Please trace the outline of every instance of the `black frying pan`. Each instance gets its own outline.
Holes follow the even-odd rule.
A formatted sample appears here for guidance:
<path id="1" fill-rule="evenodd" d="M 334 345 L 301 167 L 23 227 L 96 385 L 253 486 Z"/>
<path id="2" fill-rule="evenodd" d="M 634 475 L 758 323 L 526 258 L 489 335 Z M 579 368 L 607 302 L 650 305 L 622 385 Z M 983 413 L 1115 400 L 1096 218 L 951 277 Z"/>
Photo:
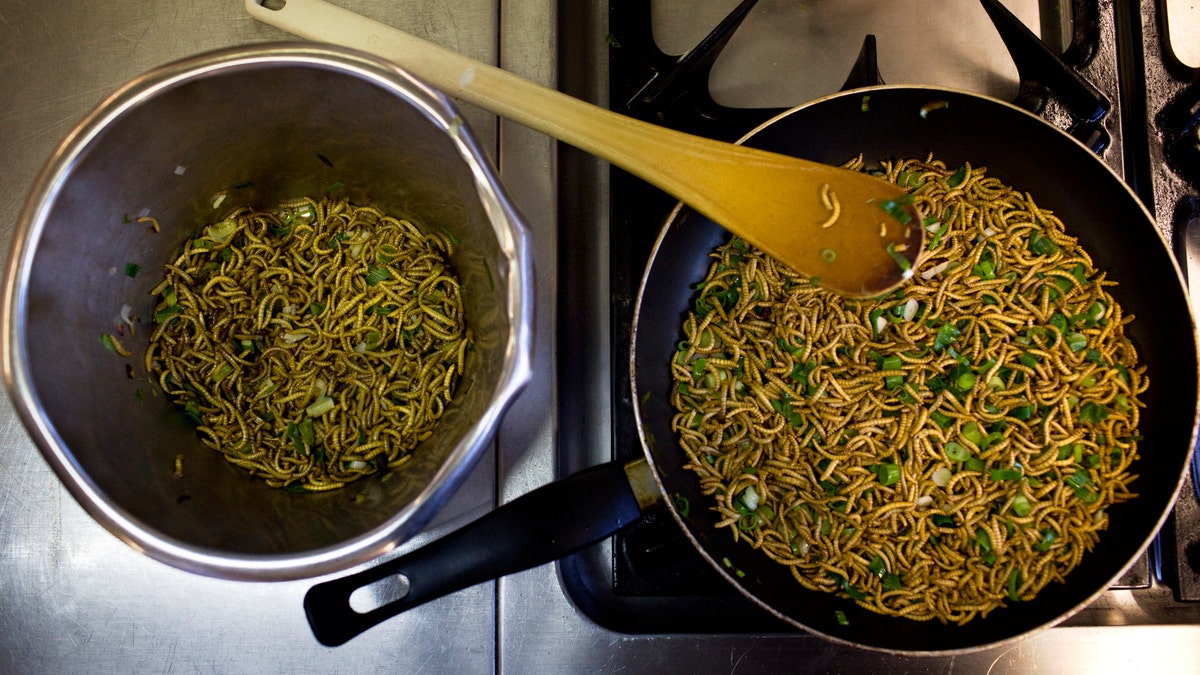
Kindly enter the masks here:
<path id="1" fill-rule="evenodd" d="M 354 575 L 312 587 L 304 602 L 310 624 L 319 641 L 333 646 L 408 608 L 465 587 L 562 557 L 608 536 L 638 517 L 640 509 L 662 494 L 684 496 L 692 506 L 683 518 L 670 498 L 665 501 L 695 547 L 730 582 L 763 608 L 797 627 L 849 645 L 907 653 L 951 652 L 996 645 L 1063 620 L 1101 594 L 1147 547 L 1170 510 L 1181 483 L 1194 437 L 1197 407 L 1196 334 L 1178 269 L 1151 217 L 1124 183 L 1084 146 L 1029 113 L 995 100 L 932 88 L 882 87 L 844 92 L 785 113 L 747 137 L 746 144 L 837 165 L 860 153 L 868 160 L 934 155 L 952 166 L 968 161 L 1016 188 L 1029 191 L 1041 207 L 1053 210 L 1118 285 L 1112 293 L 1137 320 L 1128 328 L 1151 378 L 1142 419 L 1136 500 L 1109 509 L 1110 528 L 1064 583 L 1047 586 L 1032 601 L 1016 603 L 962 626 L 945 626 L 877 615 L 830 594 L 806 590 L 794 581 L 787 569 L 714 528 L 715 519 L 685 463 L 670 427 L 670 362 L 680 335 L 680 321 L 709 265 L 708 254 L 728 236 L 723 229 L 683 208 L 664 226 L 643 279 L 635 321 L 632 360 L 633 400 L 641 402 L 637 418 L 648 462 L 604 464 L 540 488 L 431 545 Z M 349 607 L 354 590 L 399 574 L 398 600 L 362 614 Z M 934 101 L 948 103 L 921 115 L 921 109 Z M 744 575 L 730 574 L 726 560 Z M 840 624 L 835 610 L 844 613 L 847 625 Z"/>

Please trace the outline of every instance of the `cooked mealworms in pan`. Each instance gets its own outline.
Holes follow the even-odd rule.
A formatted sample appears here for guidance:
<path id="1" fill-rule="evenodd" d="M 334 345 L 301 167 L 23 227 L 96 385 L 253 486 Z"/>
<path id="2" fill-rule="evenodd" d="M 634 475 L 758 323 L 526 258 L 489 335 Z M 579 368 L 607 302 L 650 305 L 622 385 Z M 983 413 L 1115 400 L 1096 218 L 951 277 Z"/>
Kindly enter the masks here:
<path id="1" fill-rule="evenodd" d="M 1132 320 L 1106 291 L 1111 283 L 1053 215 L 976 166 L 949 167 L 931 159 L 884 164 L 886 179 L 910 189 L 927 231 L 927 248 L 914 281 L 883 298 L 859 302 L 830 294 L 736 238 L 719 248 L 687 317 L 674 362 L 673 427 L 724 528 L 785 566 L 807 588 L 841 594 L 874 611 L 913 619 L 963 623 L 1012 601 L 1028 600 L 1051 582 L 1060 582 L 1092 547 L 1108 523 L 1107 508 L 1133 498 L 1140 400 L 1149 382 L 1123 327 Z"/>

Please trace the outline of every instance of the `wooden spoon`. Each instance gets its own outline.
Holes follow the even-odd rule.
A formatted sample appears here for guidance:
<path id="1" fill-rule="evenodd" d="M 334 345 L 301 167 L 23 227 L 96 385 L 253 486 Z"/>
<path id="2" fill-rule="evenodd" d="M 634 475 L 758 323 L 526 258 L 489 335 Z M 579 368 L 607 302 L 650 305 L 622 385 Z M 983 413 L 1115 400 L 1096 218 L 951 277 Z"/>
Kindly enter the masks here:
<path id="1" fill-rule="evenodd" d="M 672 131 L 600 108 L 320 0 L 289 0 L 279 9 L 268 9 L 255 0 L 245 0 L 247 11 L 257 19 L 305 38 L 356 48 L 393 61 L 421 79 L 451 95 L 542 132 L 599 157 L 656 186 L 828 289 L 850 297 L 873 297 L 893 289 L 912 275 L 913 265 L 923 247 L 923 226 L 902 198 L 902 189 L 866 174 Z"/>

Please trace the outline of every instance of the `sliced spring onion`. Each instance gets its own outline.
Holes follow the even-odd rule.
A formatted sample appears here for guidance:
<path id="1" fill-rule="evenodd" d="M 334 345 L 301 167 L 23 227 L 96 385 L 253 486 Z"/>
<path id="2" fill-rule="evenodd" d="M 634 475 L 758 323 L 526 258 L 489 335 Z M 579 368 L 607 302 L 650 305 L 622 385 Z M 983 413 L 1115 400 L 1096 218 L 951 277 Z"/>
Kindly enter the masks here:
<path id="1" fill-rule="evenodd" d="M 317 417 L 326 413 L 334 409 L 335 403 L 332 398 L 326 395 L 322 395 L 316 399 L 313 403 L 306 407 L 305 412 L 310 417 Z"/>
<path id="2" fill-rule="evenodd" d="M 1029 499 L 1024 494 L 1018 494 L 1013 500 L 1010 507 L 1015 515 L 1022 518 L 1028 516 L 1032 509 L 1032 505 Z"/>
<path id="3" fill-rule="evenodd" d="M 865 600 L 867 595 L 858 589 L 845 578 L 837 576 L 843 591 L 847 593 L 853 600 Z"/>
<path id="4" fill-rule="evenodd" d="M 214 383 L 219 383 L 234 372 L 234 367 L 228 363 L 223 363 L 215 369 L 210 376 L 211 381 Z"/>
<path id="5" fill-rule="evenodd" d="M 1109 410 L 1106 408 L 1092 401 L 1087 401 L 1082 404 L 1079 413 L 1079 420 L 1085 422 L 1094 424 L 1104 421 L 1109 415 Z"/>
<path id="6" fill-rule="evenodd" d="M 1018 590 L 1021 584 L 1021 573 L 1019 568 L 1013 568 L 1010 572 L 1007 579 L 1007 595 L 1010 600 L 1015 601 L 1020 601 Z"/>
<path id="7" fill-rule="evenodd" d="M 1055 242 L 1039 232 L 1034 232 L 1029 239 L 1029 250 L 1037 255 L 1052 255 L 1058 252 L 1061 248 Z"/>
<path id="8" fill-rule="evenodd" d="M 690 512 L 690 503 L 686 496 L 676 493 L 674 496 L 674 502 L 676 509 L 680 516 L 686 518 Z"/>
<path id="9" fill-rule="evenodd" d="M 978 424 L 974 422 L 969 422 L 963 426 L 962 433 L 963 437 L 978 447 L 982 446 L 985 438 L 984 434 L 979 428 Z"/>
<path id="10" fill-rule="evenodd" d="M 990 536 L 987 530 L 980 526 L 976 531 L 974 537 L 975 541 L 983 551 L 990 552 L 992 549 L 992 544 Z"/>
<path id="11" fill-rule="evenodd" d="M 886 463 L 875 465 L 875 471 L 882 486 L 890 486 L 896 484 L 900 479 L 900 468 L 897 464 L 891 463 Z"/>
<path id="12" fill-rule="evenodd" d="M 806 424 L 803 415 L 793 409 L 789 402 L 790 398 L 785 393 L 785 398 L 773 400 L 771 402 L 772 407 L 784 417 L 792 427 L 802 427 Z"/>
<path id="13" fill-rule="evenodd" d="M 878 308 L 871 311 L 869 315 L 870 324 L 873 331 L 873 337 L 877 339 L 889 322 L 884 314 L 883 309 Z"/>
<path id="14" fill-rule="evenodd" d="M 209 241 L 223 245 L 229 243 L 238 229 L 236 221 L 232 220 L 226 220 L 206 227 L 204 231 L 204 238 Z"/>
<path id="15" fill-rule="evenodd" d="M 1021 469 L 1009 468 L 1003 469 L 993 469 L 988 473 L 992 481 L 1019 481 L 1023 475 Z"/>
<path id="16" fill-rule="evenodd" d="M 940 428 L 945 429 L 954 423 L 954 418 L 935 410 L 929 412 L 929 416 Z"/>
<path id="17" fill-rule="evenodd" d="M 992 261 L 984 260 L 972 267 L 972 275 L 983 280 L 995 280 L 995 266 Z"/>
<path id="18" fill-rule="evenodd" d="M 967 448 L 957 442 L 951 441 L 946 444 L 945 449 L 947 457 L 953 461 L 958 462 L 966 461 L 972 457 Z"/>
<path id="19" fill-rule="evenodd" d="M 886 565 L 884 560 L 881 555 L 875 554 L 868 566 L 868 570 L 877 577 L 882 578 L 887 571 Z"/>
<path id="20" fill-rule="evenodd" d="M 931 477 L 932 482 L 939 487 L 944 487 L 948 485 L 953 475 L 952 471 L 948 468 L 944 466 L 940 466 L 933 471 Z"/>
<path id="21" fill-rule="evenodd" d="M 960 330 L 950 323 L 944 323 L 939 328 L 935 337 L 934 350 L 940 352 L 947 348 L 956 341 L 961 334 Z"/>
<path id="22" fill-rule="evenodd" d="M 313 427 L 313 421 L 310 419 L 306 419 L 298 425 L 298 427 L 300 438 L 306 447 L 310 447 L 314 444 L 315 438 Z"/>
<path id="23" fill-rule="evenodd" d="M 902 580 L 898 574 L 888 572 L 884 574 L 881 579 L 882 584 L 884 591 L 894 591 L 901 590 L 903 586 Z"/>
<path id="24" fill-rule="evenodd" d="M 1079 352 L 1086 348 L 1088 343 L 1086 336 L 1077 332 L 1070 332 L 1065 335 L 1064 338 L 1065 343 L 1071 352 Z"/>
<path id="25" fill-rule="evenodd" d="M 952 261 L 946 260 L 921 272 L 922 279 L 929 280 L 951 266 Z"/>
<path id="26" fill-rule="evenodd" d="M 837 625 L 845 627 L 851 625 L 844 611 L 840 610 L 835 610 L 834 614 Z"/>
<path id="27" fill-rule="evenodd" d="M 1008 415 L 1009 416 L 1019 420 L 1029 420 L 1034 411 L 1034 407 L 1031 404 L 1026 406 L 1018 406 L 1009 410 Z"/>
<path id="28" fill-rule="evenodd" d="M 955 379 L 955 387 L 962 392 L 968 392 L 973 388 L 977 380 L 977 376 L 973 373 L 969 371 L 964 371 Z"/>
<path id="29" fill-rule="evenodd" d="M 1086 472 L 1077 469 L 1073 474 L 1065 478 L 1065 482 L 1072 487 L 1076 488 L 1089 487 L 1094 485 Z"/>
<path id="30" fill-rule="evenodd" d="M 758 508 L 760 497 L 754 486 L 747 486 L 739 496 L 740 501 L 748 509 L 752 511 Z"/>

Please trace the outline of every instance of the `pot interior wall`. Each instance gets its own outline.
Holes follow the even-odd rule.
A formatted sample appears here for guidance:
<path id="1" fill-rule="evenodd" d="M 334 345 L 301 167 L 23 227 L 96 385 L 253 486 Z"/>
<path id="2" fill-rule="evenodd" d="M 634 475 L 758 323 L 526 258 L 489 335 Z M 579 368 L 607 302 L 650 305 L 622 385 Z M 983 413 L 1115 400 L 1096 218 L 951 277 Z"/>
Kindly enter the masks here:
<path id="1" fill-rule="evenodd" d="M 386 525 L 408 536 L 425 523 L 411 518 L 413 500 L 445 502 L 434 483 L 447 460 L 473 463 L 478 457 L 465 457 L 459 441 L 486 408 L 501 378 L 508 335 L 506 261 L 488 216 L 495 207 L 477 184 L 478 172 L 462 158 L 459 120 L 440 120 L 372 80 L 310 65 L 218 69 L 180 82 L 166 82 L 123 111 L 65 168 L 57 195 L 46 204 L 27 289 L 26 348 L 34 393 L 73 465 L 130 518 L 187 546 L 250 555 L 287 554 L 329 547 Z M 433 437 L 417 449 L 411 462 L 385 482 L 376 476 L 324 494 L 298 494 L 268 487 L 206 447 L 148 377 L 142 362 L 155 300 L 149 293 L 181 244 L 235 205 L 267 206 L 303 195 L 319 196 L 335 183 L 355 202 L 370 202 L 427 230 L 445 229 L 461 242 L 451 260 L 462 281 L 468 322 L 477 340 L 455 399 Z M 116 331 L 124 304 L 141 320 L 134 335 L 120 338 L 135 356 L 124 359 L 103 349 L 99 335 Z M 154 234 L 137 216 L 155 217 L 162 229 Z M 127 262 L 142 266 L 134 279 L 124 273 Z M 174 476 L 176 455 L 182 455 L 183 477 Z"/>

